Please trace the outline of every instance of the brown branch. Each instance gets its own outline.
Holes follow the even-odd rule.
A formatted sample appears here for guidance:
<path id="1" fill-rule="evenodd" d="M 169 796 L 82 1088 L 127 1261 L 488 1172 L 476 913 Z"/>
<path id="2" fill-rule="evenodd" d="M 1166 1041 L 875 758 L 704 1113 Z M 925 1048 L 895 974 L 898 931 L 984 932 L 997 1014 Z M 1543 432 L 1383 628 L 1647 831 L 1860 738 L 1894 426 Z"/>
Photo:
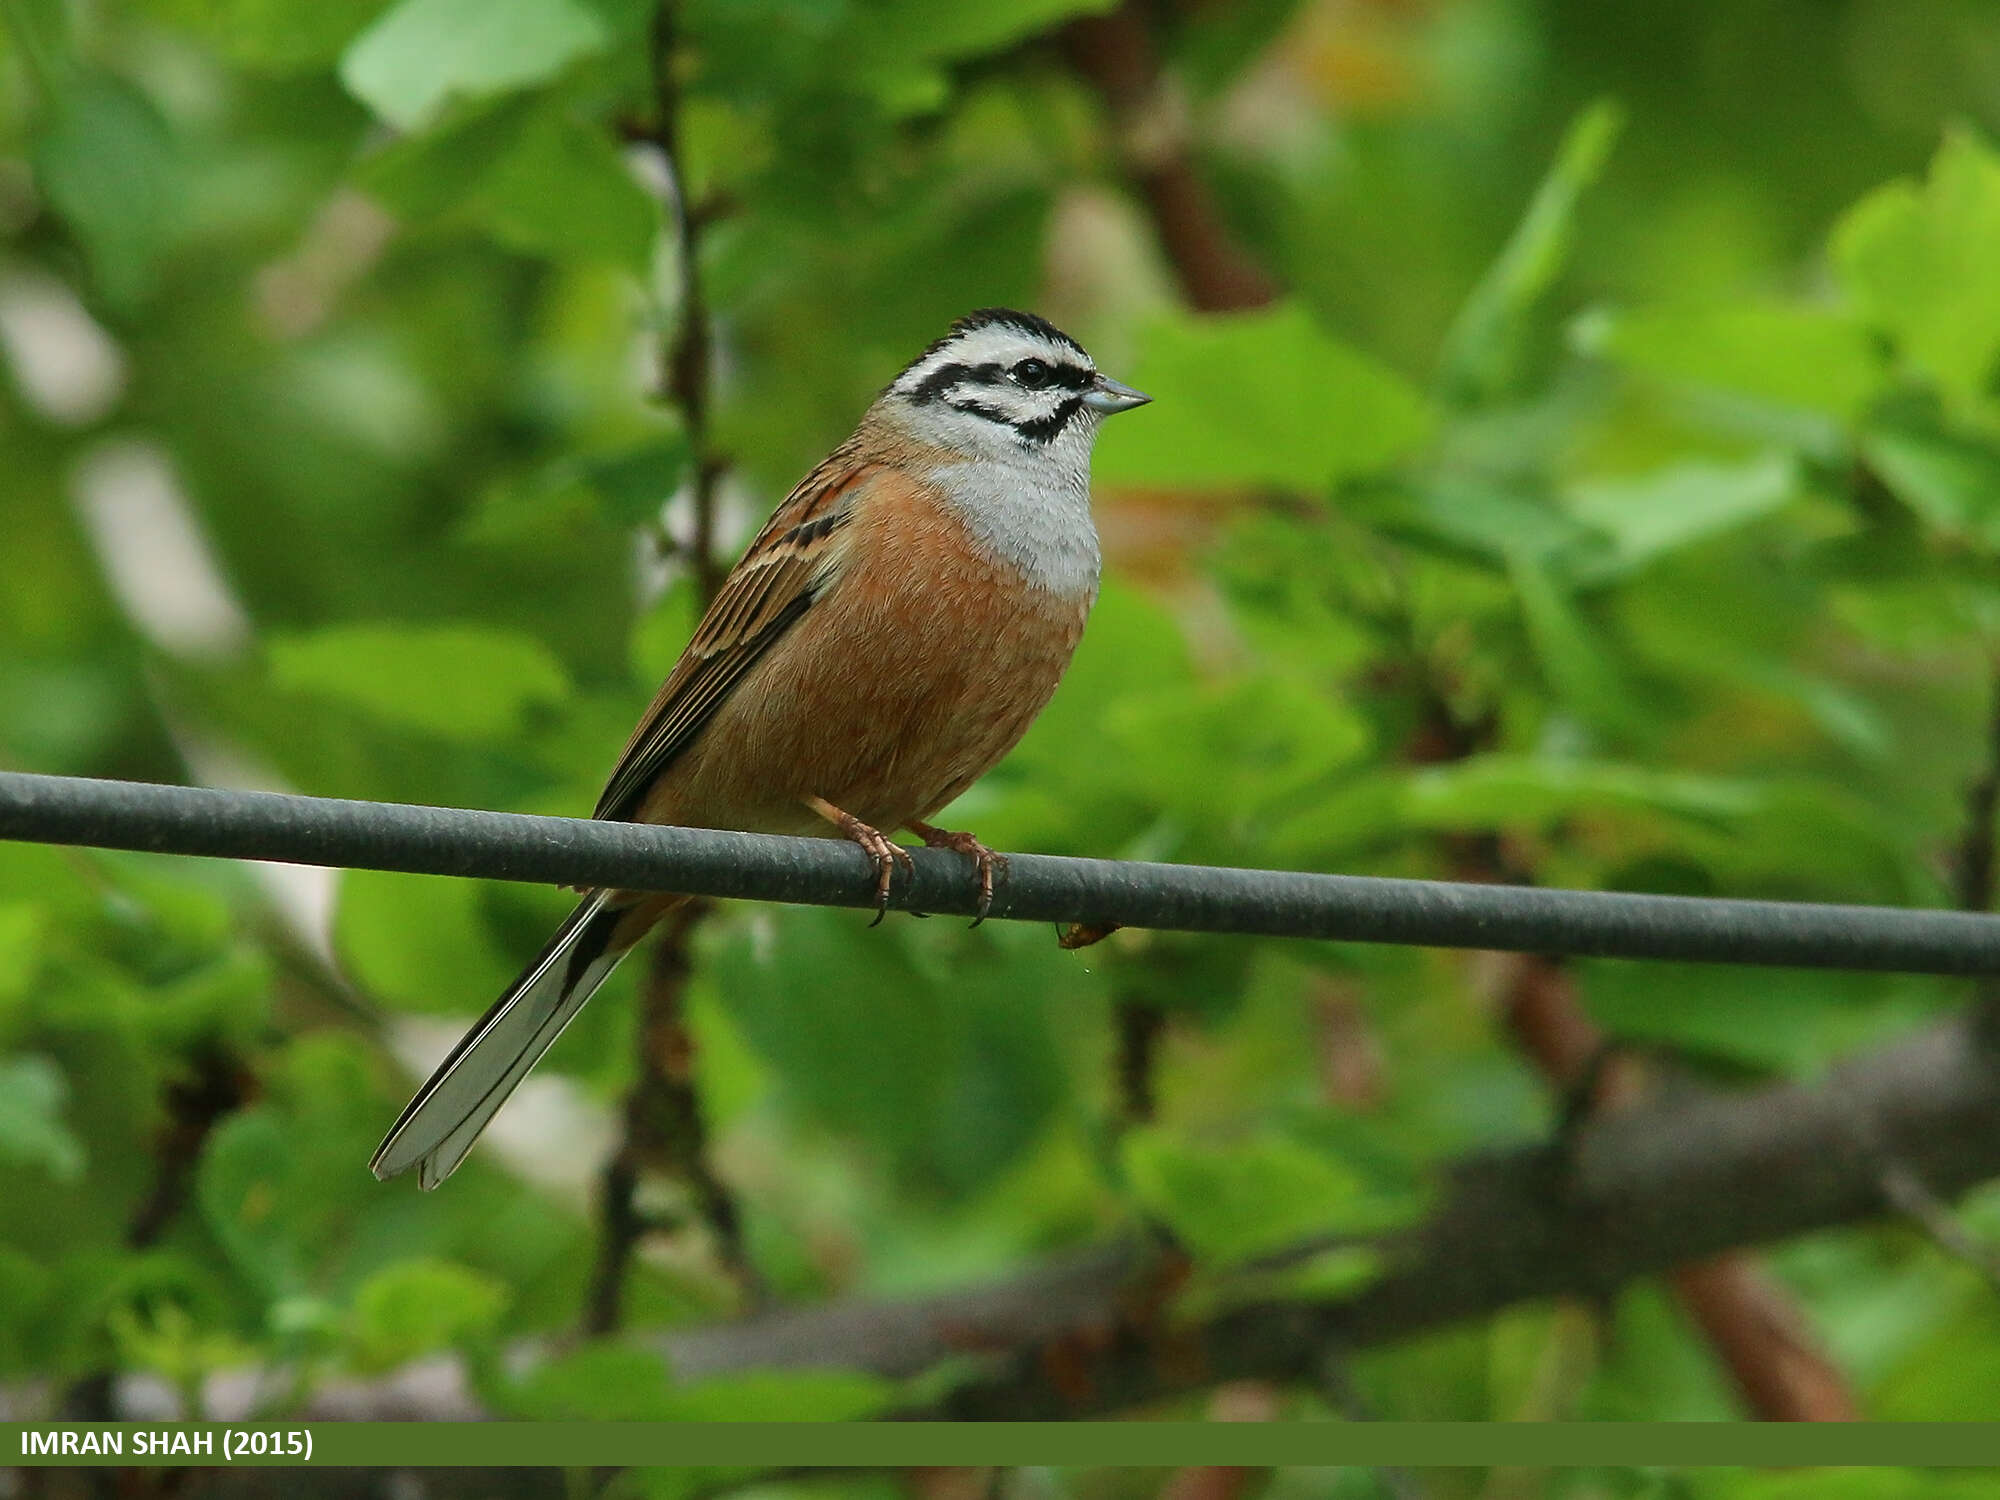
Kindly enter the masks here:
<path id="1" fill-rule="evenodd" d="M 241 1060 L 218 1045 L 209 1045 L 184 1060 L 185 1071 L 167 1082 L 162 1092 L 166 1116 L 154 1140 L 155 1173 L 151 1187 L 127 1223 L 125 1245 L 135 1252 L 154 1246 L 178 1219 L 188 1202 L 196 1168 L 208 1138 L 225 1117 L 242 1106 L 255 1094 L 256 1083 Z M 113 1374 L 102 1369 L 80 1378 L 63 1394 L 59 1409 L 68 1420 L 109 1420 L 113 1409 Z"/>
<path id="2" fill-rule="evenodd" d="M 687 1187 L 695 1214 L 708 1231 L 718 1260 L 753 1306 L 762 1301 L 762 1286 L 747 1257 L 737 1204 L 708 1162 L 705 1131 L 693 1076 L 693 1043 L 683 1015 L 693 932 L 711 905 L 696 900 L 680 907 L 661 925 L 641 995 L 637 1042 L 638 1075 L 625 1101 L 623 1137 L 602 1175 L 599 1194 L 600 1246 L 584 1305 L 583 1328 L 592 1335 L 612 1332 L 621 1322 L 624 1287 L 636 1249 L 649 1232 L 667 1227 L 640 1211 L 640 1192 L 647 1170 L 659 1170 Z M 654 104 L 652 121 L 626 131 L 628 138 L 646 141 L 658 152 L 672 187 L 668 207 L 676 239 L 679 294 L 675 331 L 662 356 L 663 392 L 679 411 L 692 457 L 691 497 L 694 523 L 689 562 L 704 606 L 714 599 L 725 571 L 716 549 L 717 490 L 727 465 L 713 447 L 710 418 L 713 348 L 701 266 L 701 230 L 714 216 L 693 204 L 679 149 L 680 107 L 676 0 L 659 0 L 650 35 Z"/>
<path id="3" fill-rule="evenodd" d="M 1675 1270 L 1667 1279 L 1673 1294 L 1728 1372 L 1749 1410 L 1761 1420 L 1856 1420 L 1861 1413 L 1843 1374 L 1811 1336 L 1806 1321 L 1786 1290 L 1766 1275 L 1753 1256 L 1730 1253 Z M 1559 957 L 1528 954 L 1491 955 L 1502 1017 L 1517 1046 L 1564 1098 L 1565 1136 L 1581 1116 L 1630 1109 L 1649 1088 L 1647 1070 L 1636 1057 L 1619 1054 L 1582 1003 L 1573 973 Z M 1419 762 L 1463 760 L 1486 747 L 1498 731 L 1497 719 L 1461 720 L 1438 693 L 1431 690 L 1410 758 Z M 1531 877 L 1490 832 L 1449 837 L 1445 842 L 1457 879 L 1517 883 Z"/>
<path id="4" fill-rule="evenodd" d="M 1993 908 L 1995 876 L 1996 811 L 2000 811 L 2000 675 L 1996 675 L 1992 688 L 1993 700 L 1989 722 L 1987 759 L 1979 775 L 1969 784 L 1965 793 L 1966 820 L 1953 863 L 1956 904 L 1962 910 L 1985 911 Z"/>
<path id="5" fill-rule="evenodd" d="M 152 1189 L 129 1222 L 126 1239 L 129 1248 L 140 1251 L 156 1244 L 187 1204 L 196 1166 L 209 1137 L 223 1118 L 246 1104 L 257 1088 L 243 1061 L 219 1046 L 209 1046 L 188 1060 L 187 1070 L 167 1084 L 164 1092 L 167 1117 L 155 1141 L 156 1176 Z"/>
<path id="6" fill-rule="evenodd" d="M 1147 6 L 1131 0 L 1113 12 L 1072 22 L 1062 34 L 1071 65 L 1099 93 L 1114 123 L 1124 175 L 1146 208 L 1160 242 L 1190 305 L 1201 312 L 1259 308 L 1272 302 L 1280 290 L 1269 274 L 1240 246 L 1222 218 L 1209 187 L 1196 169 L 1182 95 L 1161 69 L 1147 20 Z"/>
<path id="7" fill-rule="evenodd" d="M 2000 670 L 1995 673 L 1988 727 L 1985 764 L 1965 793 L 1965 821 L 1954 858 L 1955 894 L 1961 910 L 1990 911 L 1994 899 L 1996 812 L 2000 807 Z M 1858 1131 L 1858 1144 L 1881 1164 L 1881 1186 L 1888 1202 L 1943 1252 L 1965 1263 L 2000 1291 L 2000 1250 L 1971 1233 L 1915 1169 L 1882 1148 L 1879 1142 Z M 1989 979 L 1977 982 L 1975 1016 L 1990 1044 L 2000 1040 L 2000 985 Z"/>
<path id="8" fill-rule="evenodd" d="M 600 1189 L 601 1234 L 598 1259 L 585 1297 L 584 1330 L 592 1335 L 611 1332 L 621 1324 L 624 1287 L 631 1260 L 647 1234 L 670 1226 L 639 1211 L 639 1190 L 648 1170 L 686 1185 L 694 1212 L 711 1237 L 716 1258 L 752 1304 L 762 1301 L 762 1287 L 747 1257 L 737 1204 L 708 1162 L 705 1127 L 693 1077 L 694 1042 L 685 1022 L 684 998 L 692 967 L 688 943 L 708 904 L 692 901 L 668 916 L 653 944 L 642 993 L 637 1045 L 638 1075 L 626 1098 L 620 1144 L 604 1172 Z"/>
<path id="9" fill-rule="evenodd" d="M 1114 1008 L 1115 1051 L 1114 1065 L 1117 1090 L 1117 1123 L 1122 1126 L 1145 1125 L 1154 1119 L 1157 1104 L 1154 1072 L 1160 1043 L 1164 1038 L 1168 1022 L 1166 1011 L 1142 997 L 1130 995 L 1120 997 Z"/>
<path id="10" fill-rule="evenodd" d="M 1120 1411 L 1239 1379 L 1309 1384 L 1322 1379 L 1328 1349 L 1348 1351 L 1394 1343 L 1520 1302 L 1554 1296 L 1604 1297 L 1632 1279 L 1808 1232 L 1887 1213 L 1876 1162 L 1850 1148 L 1856 1118 L 1939 1194 L 1951 1196 L 2000 1174 L 2000 1071 L 1971 1018 L 1959 1018 L 1835 1069 L 1822 1087 L 1788 1083 L 1726 1093 L 1694 1091 L 1583 1121 L 1561 1151 L 1537 1146 L 1467 1158 L 1443 1169 L 1435 1211 L 1419 1225 L 1371 1240 L 1384 1274 L 1359 1290 L 1331 1300 L 1250 1302 L 1164 1336 L 1154 1320 L 1133 1317 L 1134 1292 L 1158 1263 L 1153 1252 L 1128 1244 L 1088 1249 L 1033 1266 L 1006 1282 L 906 1300 L 853 1300 L 651 1336 L 650 1341 L 684 1382 L 761 1370 L 846 1367 L 904 1379 L 956 1358 L 987 1356 L 982 1367 L 921 1416 L 1040 1419 Z M 329 1382 L 314 1392 L 308 1415 L 328 1419 L 459 1418 L 482 1414 L 459 1361 L 440 1357 L 373 1384 Z M 173 1392 L 155 1377 L 125 1376 L 117 1389 L 121 1414 L 151 1420 L 174 1411 Z M 214 1378 L 205 1396 L 216 1420 L 242 1415 L 270 1376 L 242 1373 Z M 518 1348 L 509 1363 L 526 1368 L 544 1351 Z M 1059 1382 L 1046 1355 L 1064 1350 Z"/>
<path id="11" fill-rule="evenodd" d="M 676 332 L 663 361 L 667 393 L 681 414 L 694 466 L 692 493 L 694 528 L 691 552 L 698 593 L 704 604 L 713 599 L 725 573 L 716 549 L 717 488 L 727 466 L 713 446 L 710 418 L 712 379 L 712 338 L 701 263 L 701 232 L 712 219 L 693 203 L 679 148 L 680 100 L 677 70 L 679 58 L 676 0 L 659 0 L 652 31 L 652 69 L 655 99 L 651 140 L 665 162 L 672 184 L 672 200 L 668 207 L 675 228 L 679 290 Z"/>
<path id="12" fill-rule="evenodd" d="M 1159 66 L 1143 0 L 1128 0 L 1117 11 L 1071 24 L 1063 34 L 1073 67 L 1098 90 L 1118 129 L 1125 170 L 1151 213 L 1155 231 L 1191 305 L 1207 312 L 1262 306 L 1278 295 L 1279 286 L 1231 237 L 1195 167 L 1179 97 Z M 1844 1387 L 1832 1365 L 1795 1338 L 1778 1338 L 1778 1329 L 1797 1330 L 1801 1321 L 1785 1308 L 1783 1292 L 1750 1266 L 1724 1262 L 1678 1280 L 1675 1287 L 1760 1416 L 1851 1416 L 1854 1404 L 1828 1397 Z M 1556 960 L 1523 956 L 1505 959 L 1508 1022 L 1521 1046 L 1559 1088 L 1586 1077 L 1588 1094 L 1602 1106 L 1641 1087 L 1633 1064 L 1605 1057 L 1606 1040 L 1588 1017 Z M 1419 762 L 1462 759 L 1488 743 L 1497 724 L 1490 718 L 1463 722 L 1438 699 L 1431 705 L 1410 755 Z M 1519 880 L 1526 872 L 1511 870 L 1496 837 L 1474 833 L 1445 840 L 1462 879 Z M 1990 883 L 1991 828 L 1989 804 L 1986 875 Z M 1990 794 L 2000 800 L 2000 760 Z M 1999 707 L 1994 730 L 2000 746 Z"/>

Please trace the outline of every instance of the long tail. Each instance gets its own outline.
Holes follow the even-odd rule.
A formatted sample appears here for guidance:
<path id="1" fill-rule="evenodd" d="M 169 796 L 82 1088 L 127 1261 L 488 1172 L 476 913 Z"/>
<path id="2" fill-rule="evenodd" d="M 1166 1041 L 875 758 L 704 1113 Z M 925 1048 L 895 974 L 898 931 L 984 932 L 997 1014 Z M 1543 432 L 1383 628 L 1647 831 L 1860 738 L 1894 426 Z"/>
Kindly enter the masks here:
<path id="1" fill-rule="evenodd" d="M 465 1035 L 419 1091 L 384 1138 L 370 1165 L 376 1177 L 385 1180 L 418 1164 L 422 1189 L 434 1189 L 457 1168 L 497 1111 L 652 922 L 634 922 L 632 909 L 613 905 L 609 893 L 599 892 L 586 898 L 517 981 Z"/>

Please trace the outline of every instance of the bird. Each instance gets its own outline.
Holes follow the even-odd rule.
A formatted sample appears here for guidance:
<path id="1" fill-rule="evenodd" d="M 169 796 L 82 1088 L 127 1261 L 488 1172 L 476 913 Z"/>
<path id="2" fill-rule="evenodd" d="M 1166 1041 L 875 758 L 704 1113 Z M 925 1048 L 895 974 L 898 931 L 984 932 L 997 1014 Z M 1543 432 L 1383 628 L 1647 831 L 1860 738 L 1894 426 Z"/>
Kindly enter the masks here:
<path id="1" fill-rule="evenodd" d="M 894 377 L 839 445 L 786 496 L 725 578 L 616 763 L 593 813 L 594 818 L 850 839 L 875 861 L 876 922 L 885 914 L 895 869 L 912 865 L 896 831 L 973 858 L 983 919 L 999 858 L 976 838 L 929 822 L 1012 749 L 1057 689 L 1099 591 L 1101 553 L 1089 503 L 1089 460 L 1102 420 L 1151 398 L 1101 373 L 1082 345 L 1039 315 L 996 306 L 963 315 Z M 452 1050 L 389 1129 L 370 1165 L 383 1181 L 416 1167 L 422 1189 L 435 1189 L 462 1163 L 489 1121 L 623 956 L 685 896 L 591 889 L 543 950 Z"/>

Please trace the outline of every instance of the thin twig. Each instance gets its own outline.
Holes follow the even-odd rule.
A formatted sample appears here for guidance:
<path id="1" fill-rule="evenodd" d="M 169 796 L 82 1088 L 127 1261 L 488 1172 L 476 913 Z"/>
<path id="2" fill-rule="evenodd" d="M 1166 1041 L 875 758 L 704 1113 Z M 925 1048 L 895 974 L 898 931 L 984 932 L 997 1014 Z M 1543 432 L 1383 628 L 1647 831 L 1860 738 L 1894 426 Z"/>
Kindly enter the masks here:
<path id="1" fill-rule="evenodd" d="M 693 202 L 680 151 L 680 94 L 676 70 L 679 62 L 677 0 L 662 0 L 655 12 L 651 36 L 654 112 L 650 137 L 668 172 L 672 190 L 668 209 L 675 233 L 678 292 L 674 334 L 664 355 L 665 391 L 679 412 L 692 457 L 691 497 L 694 521 L 691 564 L 703 605 L 715 598 L 724 573 L 717 551 L 717 490 L 728 465 L 713 447 L 711 421 L 713 349 L 701 260 L 701 233 L 713 217 Z"/>
<path id="2" fill-rule="evenodd" d="M 1114 1063 L 1117 1092 L 1117 1123 L 1121 1126 L 1143 1125 L 1153 1121 L 1157 1105 L 1154 1074 L 1159 1045 L 1167 1029 L 1167 1014 L 1162 1008 L 1138 996 L 1121 996 L 1114 1009 L 1116 1048 Z"/>
<path id="3" fill-rule="evenodd" d="M 1950 1209 L 1911 1168 L 1899 1162 L 1892 1162 L 1881 1174 L 1883 1196 L 1890 1206 L 1923 1232 L 1939 1249 L 1977 1271 L 1995 1291 L 2000 1291 L 2000 1250 L 1974 1236 Z"/>
<path id="4" fill-rule="evenodd" d="M 762 1287 L 746 1255 L 737 1203 L 711 1167 L 692 1065 L 693 1043 L 683 1015 L 693 934 L 710 903 L 695 900 L 681 907 L 661 925 L 640 997 L 637 1077 L 625 1101 L 623 1136 L 600 1181 L 600 1253 L 586 1299 L 583 1324 L 590 1333 L 608 1333 L 620 1325 L 625 1284 L 637 1245 L 654 1225 L 639 1208 L 644 1173 L 658 1169 L 683 1183 L 723 1265 L 753 1307 L 762 1301 Z M 701 269 L 701 230 L 711 219 L 694 205 L 680 152 L 679 55 L 676 0 L 660 0 L 650 29 L 653 119 L 632 134 L 655 147 L 671 185 L 667 209 L 675 236 L 678 291 L 673 334 L 662 354 L 665 394 L 678 411 L 690 449 L 693 527 L 688 560 L 702 604 L 712 602 L 724 576 L 716 536 L 718 486 L 727 466 L 711 446 L 712 343 Z"/>
<path id="5" fill-rule="evenodd" d="M 1183 98 L 1160 67 L 1144 4 L 1129 0 L 1111 13 L 1075 20 L 1062 34 L 1072 67 L 1098 91 L 1113 121 L 1123 173 L 1150 216 L 1161 245 L 1191 306 L 1202 311 L 1242 310 L 1268 305 L 1280 290 L 1271 276 L 1243 249 L 1221 217 L 1212 194 L 1195 165 Z"/>
<path id="6" fill-rule="evenodd" d="M 1989 911 L 1993 905 L 1995 878 L 1996 812 L 2000 810 L 2000 672 L 1993 681 L 1985 764 L 1976 778 L 1968 785 L 1965 795 L 1966 818 L 1954 861 L 1956 906 L 1965 911 Z"/>
<path id="7" fill-rule="evenodd" d="M 666 918 L 655 940 L 642 990 L 637 1048 L 637 1078 L 626 1096 L 620 1144 L 605 1169 L 600 1188 L 601 1245 L 585 1301 L 584 1328 L 590 1334 L 608 1333 L 620 1326 L 625 1282 L 633 1256 L 647 1233 L 668 1227 L 639 1210 L 639 1193 L 647 1171 L 657 1171 L 686 1185 L 695 1214 L 710 1233 L 716 1257 L 753 1306 L 762 1303 L 762 1287 L 746 1256 L 737 1204 L 708 1162 L 705 1129 L 693 1074 L 694 1043 L 685 1021 L 684 998 L 692 972 L 690 937 L 705 914 L 706 903 L 688 903 Z"/>
<path id="8" fill-rule="evenodd" d="M 163 1089 L 164 1119 L 154 1142 L 155 1173 L 151 1188 L 128 1219 L 124 1242 L 131 1251 L 145 1251 L 157 1244 L 186 1208 L 198 1160 L 213 1130 L 253 1095 L 255 1084 L 241 1060 L 220 1047 L 208 1047 L 184 1061 L 185 1071 L 170 1080 Z M 113 1372 L 106 1368 L 84 1376 L 69 1387 L 59 1405 L 65 1417 L 74 1420 L 110 1420 L 113 1412 Z"/>

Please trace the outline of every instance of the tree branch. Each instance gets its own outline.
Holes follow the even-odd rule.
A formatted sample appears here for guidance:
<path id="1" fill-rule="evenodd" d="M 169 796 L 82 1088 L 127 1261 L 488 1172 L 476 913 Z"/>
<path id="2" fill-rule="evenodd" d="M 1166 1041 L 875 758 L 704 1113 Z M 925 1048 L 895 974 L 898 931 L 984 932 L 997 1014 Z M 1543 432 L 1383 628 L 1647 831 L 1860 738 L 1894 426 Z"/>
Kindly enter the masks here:
<path id="1" fill-rule="evenodd" d="M 641 134 L 658 150 L 672 187 L 667 208 L 675 233 L 678 292 L 674 334 L 662 359 L 665 392 L 681 415 L 693 463 L 691 490 L 694 531 L 690 552 L 698 593 L 704 604 L 714 598 L 725 572 L 716 550 L 717 489 L 728 464 L 714 447 L 710 419 L 712 387 L 712 339 L 701 261 L 701 233 L 708 219 L 693 203 L 680 152 L 677 0 L 659 0 L 651 33 L 654 114 L 650 131 Z"/>
<path id="2" fill-rule="evenodd" d="M 1143 3 L 1131 0 L 1106 15 L 1079 19 L 1065 28 L 1062 37 L 1073 68 L 1098 91 L 1114 123 L 1123 170 L 1146 210 L 1189 304 L 1199 311 L 1240 310 L 1265 306 L 1279 294 L 1276 282 L 1239 244 L 1217 211 L 1213 196 L 1194 163 L 1184 97 L 1160 68 Z"/>
<path id="3" fill-rule="evenodd" d="M 181 1060 L 181 1071 L 163 1086 L 164 1119 L 154 1142 L 155 1178 L 126 1225 L 125 1245 L 135 1252 L 152 1248 L 177 1221 L 188 1202 L 201 1154 L 217 1125 L 252 1097 L 256 1087 L 244 1062 L 219 1044 L 208 1044 Z M 107 1420 L 112 1412 L 113 1372 L 106 1367 L 86 1375 L 65 1392 L 59 1408 L 65 1418 L 75 1420 Z"/>
<path id="4" fill-rule="evenodd" d="M 690 973 L 692 934 L 711 904 L 699 900 L 682 906 L 660 927 L 641 994 L 636 1051 L 639 1072 L 625 1102 L 621 1142 L 604 1169 L 600 1185 L 600 1250 L 587 1293 L 583 1324 L 586 1333 L 603 1334 L 616 1330 L 622 1316 L 624 1286 L 633 1256 L 647 1232 L 665 1227 L 642 1212 L 638 1202 L 646 1170 L 659 1170 L 686 1185 L 695 1214 L 710 1234 L 717 1258 L 753 1305 L 762 1299 L 761 1286 L 746 1256 L 737 1204 L 709 1163 L 683 1002 Z M 700 257 L 703 219 L 692 204 L 679 147 L 680 107 L 676 0 L 659 0 L 650 36 L 654 108 L 650 127 L 636 133 L 657 150 L 671 187 L 667 209 L 675 233 L 678 292 L 674 334 L 662 354 L 665 394 L 680 413 L 692 461 L 690 565 L 702 604 L 712 602 L 722 582 L 723 565 L 716 551 L 717 488 L 727 465 L 713 448 L 710 420 L 712 348 Z"/>
<path id="5" fill-rule="evenodd" d="M 1995 670 L 1984 767 L 1967 788 L 1965 800 L 1966 817 L 1954 858 L 1957 905 L 1965 911 L 1990 911 L 1994 897 L 1996 814 L 2000 809 L 2000 670 Z M 1974 1269 L 1995 1289 L 2000 1291 L 2000 1252 L 1966 1228 L 1913 1167 L 1882 1149 L 1878 1142 L 1864 1138 L 1861 1143 L 1881 1166 L 1881 1184 L 1887 1201 L 1944 1252 Z M 1989 1046 L 2000 1040 L 2000 987 L 1990 978 L 1979 982 L 1977 1017 Z"/>
<path id="6" fill-rule="evenodd" d="M 1168 1029 L 1168 1013 L 1139 993 L 1120 995 L 1113 1007 L 1115 1046 L 1113 1062 L 1117 1125 L 1133 1126 L 1151 1123 L 1155 1116 L 1156 1100 L 1155 1069 L 1159 1047 Z"/>
<path id="7" fill-rule="evenodd" d="M 1748 1255 L 1726 1251 L 1694 1265 L 1676 1266 L 1667 1279 L 1672 1292 L 1728 1373 L 1748 1408 L 1758 1419 L 1802 1421 L 1857 1420 L 1860 1414 L 1844 1375 L 1814 1340 L 1806 1321 L 1787 1292 Z M 1502 1019 L 1518 1047 L 1564 1100 L 1565 1135 L 1590 1112 L 1630 1110 L 1647 1088 L 1646 1070 L 1637 1058 L 1620 1055 L 1582 1003 L 1573 973 L 1560 956 L 1516 952 L 1497 956 Z M 1461 723 L 1436 691 L 1430 691 L 1426 714 L 1432 730 L 1421 737 L 1415 758 L 1457 761 L 1485 747 L 1498 727 L 1495 720 Z M 1460 879 L 1509 882 L 1527 879 L 1494 836 L 1481 833 L 1447 841 Z"/>
<path id="8" fill-rule="evenodd" d="M 955 1357 L 986 1356 L 985 1366 L 919 1417 L 1038 1419 L 1114 1412 L 1237 1379 L 1314 1382 L 1329 1350 L 1381 1346 L 1537 1297 L 1607 1295 L 1633 1278 L 1708 1259 L 1721 1252 L 1878 1216 L 1888 1209 L 1873 1155 L 1851 1149 L 1856 1119 L 1938 1193 L 1951 1196 L 2000 1173 L 2000 1072 L 1971 1018 L 1960 1018 L 1837 1069 L 1818 1087 L 1788 1084 L 1653 1103 L 1582 1123 L 1565 1147 L 1530 1146 L 1466 1159 L 1444 1169 L 1436 1211 L 1415 1227 L 1372 1239 L 1385 1273 L 1356 1292 L 1324 1302 L 1252 1301 L 1190 1326 L 1165 1330 L 1136 1296 L 1157 1262 L 1134 1244 L 1102 1246 L 1043 1262 L 1002 1283 L 905 1300 L 853 1300 L 661 1334 L 648 1339 L 684 1382 L 758 1370 L 842 1367 L 907 1378 Z M 332 1382 L 315 1392 L 308 1415 L 327 1419 L 468 1418 L 482 1414 L 457 1360 L 440 1357 L 373 1384 Z M 128 1376 L 119 1383 L 118 1408 L 134 1420 L 173 1412 L 174 1394 L 154 1377 Z M 268 1375 L 234 1374 L 211 1380 L 207 1405 L 217 1420 L 245 1413 Z M 513 1363 L 531 1364 L 543 1351 L 524 1347 Z"/>
<path id="9" fill-rule="evenodd" d="M 1956 906 L 1965 911 L 1987 911 L 1993 907 L 1995 876 L 1996 812 L 2000 812 L 2000 673 L 1996 673 L 1992 686 L 1993 701 L 1989 721 L 1986 761 L 1977 777 L 1968 786 L 1965 793 L 1966 819 L 1954 860 Z"/>

